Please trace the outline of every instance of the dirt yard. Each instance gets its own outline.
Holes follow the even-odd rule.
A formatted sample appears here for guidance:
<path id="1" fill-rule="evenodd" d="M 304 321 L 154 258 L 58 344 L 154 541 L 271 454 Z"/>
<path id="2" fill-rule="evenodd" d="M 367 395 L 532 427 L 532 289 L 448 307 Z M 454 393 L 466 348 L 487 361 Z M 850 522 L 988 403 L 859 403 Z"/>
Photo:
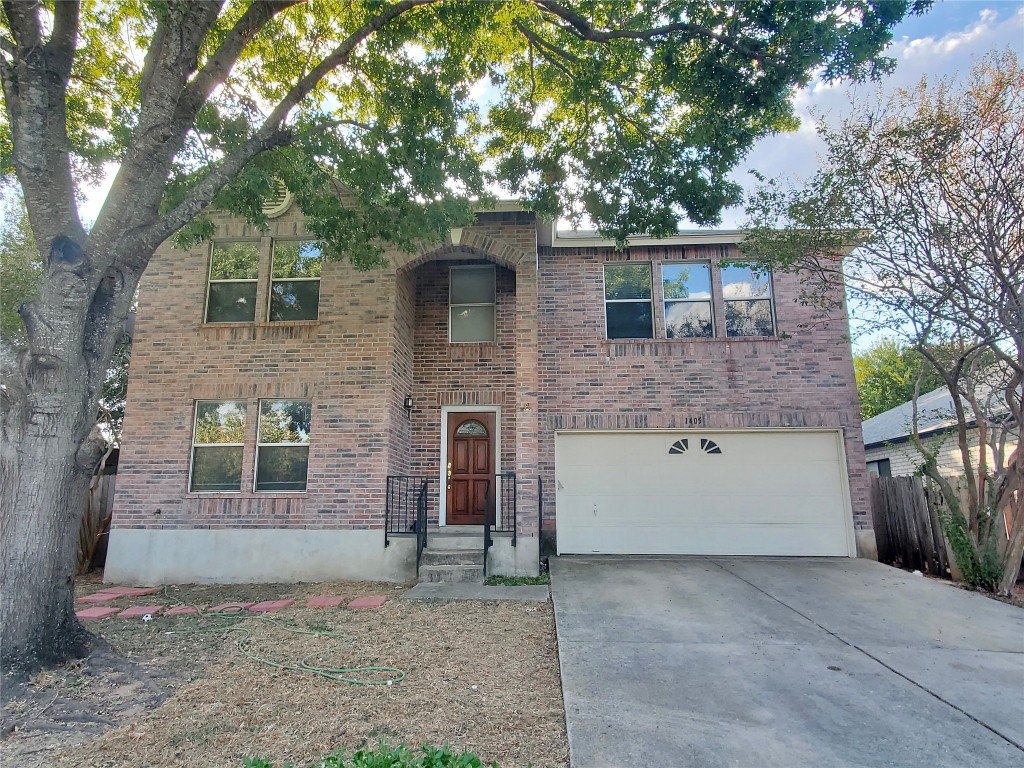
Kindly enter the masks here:
<path id="1" fill-rule="evenodd" d="M 395 585 L 338 582 L 333 584 L 170 587 L 165 594 L 119 600 L 116 604 L 211 605 L 230 600 L 263 600 L 324 594 L 343 596 L 386 595 L 389 602 L 375 610 L 305 609 L 304 602 L 268 616 L 281 626 L 250 615 L 160 617 L 147 622 L 114 618 L 87 623 L 110 647 L 99 647 L 88 660 L 39 674 L 20 686 L 5 685 L 3 739 L 0 743 L 0 764 L 32 768 L 56 766 L 70 768 L 241 766 L 244 756 L 261 756 L 302 766 L 337 748 L 350 750 L 380 742 L 446 744 L 509 768 L 568 766 L 568 754 L 551 604 L 479 602 L 427 603 L 401 601 Z M 244 656 L 237 645 L 247 634 L 223 630 L 227 624 L 249 630 L 247 651 L 269 661 L 325 667 L 387 666 L 402 669 L 406 678 L 391 685 L 357 685 L 327 680 L 307 672 L 283 670 Z M 370 671 L 348 675 L 367 682 L 384 680 L 389 673 Z M 84 595 L 100 589 L 94 580 L 79 586 Z M 299 635 L 284 628 L 316 633 Z"/>

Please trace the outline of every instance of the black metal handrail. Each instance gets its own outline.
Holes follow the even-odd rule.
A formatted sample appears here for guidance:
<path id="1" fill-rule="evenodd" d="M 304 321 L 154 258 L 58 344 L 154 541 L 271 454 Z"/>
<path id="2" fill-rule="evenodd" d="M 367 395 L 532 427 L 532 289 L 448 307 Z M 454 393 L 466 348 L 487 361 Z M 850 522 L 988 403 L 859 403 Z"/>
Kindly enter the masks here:
<path id="1" fill-rule="evenodd" d="M 416 509 L 416 534 L 417 540 L 416 573 L 418 579 L 423 550 L 427 547 L 427 505 L 429 481 L 424 481 L 417 496 Z"/>
<path id="2" fill-rule="evenodd" d="M 492 522 L 493 531 L 497 533 L 512 533 L 512 546 L 516 546 L 517 530 L 517 478 L 515 472 L 506 472 L 495 475 L 495 483 L 488 488 L 490 492 L 493 486 L 497 486 L 489 498 L 488 507 L 488 519 Z"/>
<path id="3" fill-rule="evenodd" d="M 385 546 L 389 545 L 390 536 L 415 535 L 417 531 L 418 498 L 423 485 L 435 482 L 434 478 L 424 476 L 392 475 L 386 479 L 385 527 Z M 437 519 L 436 515 L 431 515 L 430 505 L 433 498 L 428 491 L 427 506 L 428 519 Z"/>
<path id="4" fill-rule="evenodd" d="M 537 476 L 537 483 L 538 513 L 538 527 L 537 531 L 538 551 L 538 562 L 539 572 L 542 572 L 543 559 L 541 555 L 542 545 L 544 511 L 543 504 L 543 480 L 541 476 Z"/>
<path id="5" fill-rule="evenodd" d="M 485 506 L 483 540 L 483 575 L 486 580 L 487 573 L 487 561 L 489 549 L 492 545 L 492 539 L 491 534 L 492 526 L 495 516 L 495 495 L 494 491 L 495 483 L 488 479 L 487 488 L 485 494 Z"/>

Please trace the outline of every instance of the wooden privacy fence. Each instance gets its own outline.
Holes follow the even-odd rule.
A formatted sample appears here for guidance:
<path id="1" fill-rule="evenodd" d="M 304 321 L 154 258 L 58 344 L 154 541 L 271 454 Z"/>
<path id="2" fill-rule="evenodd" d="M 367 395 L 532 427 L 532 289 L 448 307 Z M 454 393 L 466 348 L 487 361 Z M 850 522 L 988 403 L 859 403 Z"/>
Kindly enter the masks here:
<path id="1" fill-rule="evenodd" d="M 938 493 L 926 487 L 921 477 L 873 477 L 871 483 L 871 497 L 879 561 L 902 568 L 918 570 L 935 576 L 950 578 L 950 561 L 939 521 L 938 513 L 940 501 Z"/>
<path id="2" fill-rule="evenodd" d="M 114 449 L 108 457 L 104 465 L 98 469 L 88 496 L 86 508 L 82 518 L 79 536 L 78 561 L 78 573 L 86 573 L 95 568 L 102 567 L 105 561 L 107 537 L 111 520 L 119 454 L 118 449 Z"/>

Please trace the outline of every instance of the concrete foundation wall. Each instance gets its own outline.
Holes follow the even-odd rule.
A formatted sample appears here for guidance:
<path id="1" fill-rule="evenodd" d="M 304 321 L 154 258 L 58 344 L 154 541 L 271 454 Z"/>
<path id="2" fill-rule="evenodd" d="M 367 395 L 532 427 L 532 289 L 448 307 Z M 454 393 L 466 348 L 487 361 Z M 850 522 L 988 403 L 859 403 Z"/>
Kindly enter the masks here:
<path id="1" fill-rule="evenodd" d="M 185 530 L 113 529 L 104 578 L 109 584 L 158 585 L 176 583 L 225 583 L 300 582 L 341 580 L 411 582 L 415 579 L 415 537 L 394 538 L 386 549 L 382 530 L 297 530 L 279 529 L 231 530 Z"/>
<path id="2" fill-rule="evenodd" d="M 503 576 L 536 576 L 539 572 L 539 539 L 535 536 L 527 537 L 519 536 L 515 547 L 511 546 L 511 537 L 496 537 L 489 552 L 488 567 L 488 574 Z"/>

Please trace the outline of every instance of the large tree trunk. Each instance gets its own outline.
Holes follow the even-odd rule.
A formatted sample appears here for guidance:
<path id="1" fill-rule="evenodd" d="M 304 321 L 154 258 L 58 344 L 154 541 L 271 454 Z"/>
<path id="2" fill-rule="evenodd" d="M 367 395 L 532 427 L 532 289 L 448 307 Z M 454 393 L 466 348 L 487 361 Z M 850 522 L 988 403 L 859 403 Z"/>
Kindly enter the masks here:
<path id="1" fill-rule="evenodd" d="M 79 446 L 62 415 L 57 414 L 57 427 L 48 436 L 40 435 L 28 424 L 21 440 L 6 446 L 0 466 L 0 497 L 3 555 L 0 559 L 0 581 L 3 585 L 0 601 L 0 645 L 4 669 L 17 668 L 28 670 L 84 655 L 87 635 L 74 613 L 74 581 L 79 527 L 88 492 L 89 474 L 77 461 Z M 47 418 L 37 412 L 31 418 Z"/>
<path id="2" fill-rule="evenodd" d="M 19 308 L 26 325 L 28 347 L 17 351 L 4 347 L 5 388 L 0 394 L 2 405 L 2 433 L 0 443 L 0 539 L 4 545 L 0 565 L 0 660 L 4 668 L 32 669 L 82 655 L 87 635 L 75 615 L 73 591 L 80 521 L 85 510 L 89 481 L 106 444 L 96 425 L 98 396 L 122 322 L 112 321 L 109 293 L 91 286 L 91 263 L 79 246 L 67 238 L 56 238 L 46 259 L 47 275 L 38 297 Z M 133 290 L 137 281 L 129 281 L 121 290 Z"/>

